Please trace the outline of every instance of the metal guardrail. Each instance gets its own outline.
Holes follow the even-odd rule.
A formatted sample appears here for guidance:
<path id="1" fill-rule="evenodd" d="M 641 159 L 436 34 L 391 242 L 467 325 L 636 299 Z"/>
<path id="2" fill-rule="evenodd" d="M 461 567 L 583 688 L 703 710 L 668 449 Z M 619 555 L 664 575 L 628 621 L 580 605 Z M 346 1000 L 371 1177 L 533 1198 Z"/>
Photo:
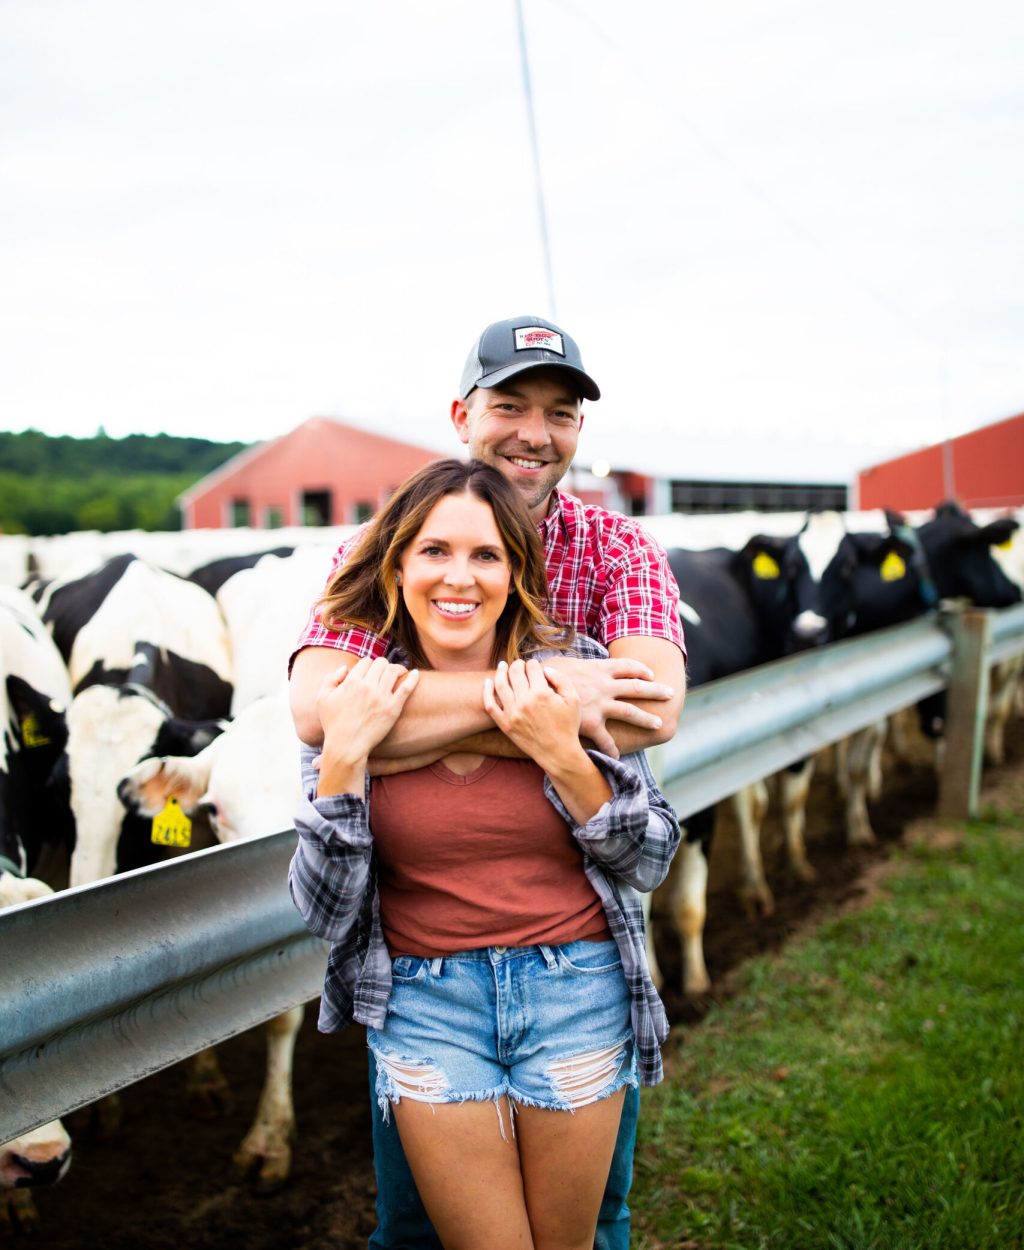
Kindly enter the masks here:
<path id="1" fill-rule="evenodd" d="M 0 912 L 0 1142 L 79 1107 L 320 994 L 327 945 L 308 935 L 292 906 L 284 881 L 296 834 L 290 831 L 244 843 L 218 847 Z M 946 685 L 956 673 L 955 629 L 934 617 L 776 662 L 695 690 L 688 697 L 683 730 L 661 750 L 660 768 L 666 792 L 683 817 Z M 1024 606 L 983 615 L 984 666 L 1024 650 Z M 975 692 L 974 723 L 984 702 L 984 680 Z"/>

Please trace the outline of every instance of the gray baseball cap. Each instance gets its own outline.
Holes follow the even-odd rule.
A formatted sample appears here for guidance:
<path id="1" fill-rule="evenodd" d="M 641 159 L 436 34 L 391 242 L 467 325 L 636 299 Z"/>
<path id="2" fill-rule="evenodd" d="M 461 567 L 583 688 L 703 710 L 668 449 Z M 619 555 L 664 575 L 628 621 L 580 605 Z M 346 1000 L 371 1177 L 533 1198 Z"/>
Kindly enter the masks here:
<path id="1" fill-rule="evenodd" d="M 584 369 L 577 344 L 564 330 L 543 318 L 525 315 L 492 323 L 483 331 L 469 355 L 461 380 L 459 395 L 464 400 L 476 386 L 486 388 L 496 386 L 521 372 L 538 367 L 564 368 L 572 374 L 583 399 L 599 400 L 600 389 Z"/>

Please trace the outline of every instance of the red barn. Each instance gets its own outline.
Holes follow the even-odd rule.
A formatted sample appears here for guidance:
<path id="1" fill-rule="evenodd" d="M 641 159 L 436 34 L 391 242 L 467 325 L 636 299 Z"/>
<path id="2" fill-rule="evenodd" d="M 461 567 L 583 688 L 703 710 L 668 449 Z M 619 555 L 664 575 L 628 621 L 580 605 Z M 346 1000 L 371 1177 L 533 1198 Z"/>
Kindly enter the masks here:
<path id="1" fill-rule="evenodd" d="M 446 455 L 376 434 L 328 418 L 312 417 L 285 436 L 243 451 L 183 493 L 179 499 L 184 529 L 247 526 L 270 529 L 284 526 L 349 524 L 366 520 L 404 479 L 421 467 Z"/>
<path id="2" fill-rule="evenodd" d="M 867 509 L 887 507 L 903 511 L 931 508 L 943 500 L 954 499 L 966 508 L 1021 507 L 1024 503 L 1024 417 L 1023 413 L 937 444 L 917 450 L 863 470 L 858 474 L 856 507 Z"/>

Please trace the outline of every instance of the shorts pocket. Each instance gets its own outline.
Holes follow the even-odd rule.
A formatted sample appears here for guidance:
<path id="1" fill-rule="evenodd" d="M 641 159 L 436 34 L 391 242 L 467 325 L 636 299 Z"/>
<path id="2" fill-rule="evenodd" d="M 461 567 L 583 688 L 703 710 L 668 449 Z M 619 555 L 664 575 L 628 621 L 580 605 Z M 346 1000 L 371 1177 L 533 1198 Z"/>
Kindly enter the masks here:
<path id="1" fill-rule="evenodd" d="M 581 941 L 556 948 L 559 964 L 564 970 L 585 975 L 593 975 L 621 971 L 622 967 L 619 951 L 614 941 L 591 942 Z"/>
<path id="2" fill-rule="evenodd" d="M 421 957 L 403 955 L 395 958 L 392 962 L 392 983 L 410 983 L 418 981 L 424 977 L 426 969 L 429 965 L 429 961 Z"/>

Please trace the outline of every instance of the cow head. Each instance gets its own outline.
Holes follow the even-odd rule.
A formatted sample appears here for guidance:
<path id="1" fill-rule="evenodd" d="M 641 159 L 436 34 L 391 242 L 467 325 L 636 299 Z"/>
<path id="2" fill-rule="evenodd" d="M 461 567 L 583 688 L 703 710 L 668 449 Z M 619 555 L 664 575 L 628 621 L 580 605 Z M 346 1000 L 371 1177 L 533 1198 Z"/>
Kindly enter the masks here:
<path id="1" fill-rule="evenodd" d="M 220 721 L 189 722 L 172 717 L 164 704 L 149 691 L 138 686 L 91 686 L 74 697 L 68 712 L 68 756 L 71 806 L 76 825 L 76 843 L 71 862 L 70 884 L 84 884 L 160 858 L 159 852 L 149 843 L 149 824 L 136 821 L 118 798 L 118 780 L 137 762 L 160 749 L 186 754 L 204 748 L 225 725 Z"/>
<path id="2" fill-rule="evenodd" d="M 188 814 L 205 813 L 219 841 L 235 841 L 293 828 L 295 811 L 302 794 L 296 738 L 286 698 L 266 697 L 245 708 L 218 738 L 193 758 L 157 754 L 127 771 L 117 788 L 120 799 L 128 810 L 149 818 L 159 814 L 172 796 Z"/>
<path id="3" fill-rule="evenodd" d="M 60 1121 L 53 1121 L 22 1135 L 16 1140 L 0 1145 L 0 1186 L 14 1188 L 55 1183 L 66 1175 L 71 1163 L 71 1140 Z"/>
<path id="4" fill-rule="evenodd" d="M 922 546 L 913 531 L 898 513 L 887 513 L 888 533 L 849 533 L 840 551 L 836 566 L 826 571 L 826 578 L 837 577 L 845 588 L 836 598 L 843 603 L 843 616 L 836 621 L 835 633 L 837 637 L 853 636 L 915 619 L 935 604 L 937 595 Z"/>
<path id="5" fill-rule="evenodd" d="M 935 518 L 921 526 L 917 532 L 928 558 L 939 596 L 945 599 L 965 598 L 977 607 L 1002 608 L 1021 602 L 1021 588 L 1008 577 L 992 554 L 992 548 L 1010 543 L 1019 525 L 1015 519 L 1007 518 L 979 527 L 957 504 L 945 503 L 937 507 Z"/>

